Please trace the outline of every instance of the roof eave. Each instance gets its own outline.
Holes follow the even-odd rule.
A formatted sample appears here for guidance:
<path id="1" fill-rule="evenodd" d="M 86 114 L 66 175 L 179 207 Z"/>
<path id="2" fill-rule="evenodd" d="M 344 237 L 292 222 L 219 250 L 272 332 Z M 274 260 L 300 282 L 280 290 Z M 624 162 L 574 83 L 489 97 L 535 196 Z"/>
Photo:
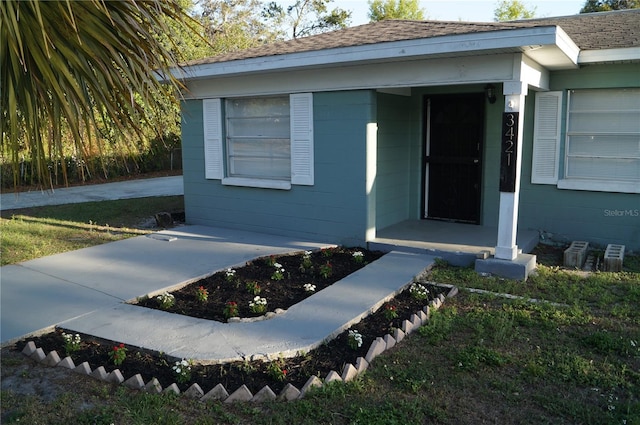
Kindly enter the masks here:
<path id="1" fill-rule="evenodd" d="M 631 47 L 627 48 L 618 48 L 594 50 L 585 50 L 581 51 L 577 62 L 581 65 L 601 63 L 623 63 L 640 62 L 640 47 Z"/>
<path id="2" fill-rule="evenodd" d="M 557 68 L 576 68 L 579 49 L 564 31 L 558 26 L 540 27 L 511 29 L 388 42 L 253 58 L 189 66 L 174 70 L 174 77 L 185 80 L 202 79 L 306 68 L 341 66 L 365 62 L 380 62 L 410 60 L 441 57 L 450 57 L 511 52 L 523 52 L 542 65 Z"/>

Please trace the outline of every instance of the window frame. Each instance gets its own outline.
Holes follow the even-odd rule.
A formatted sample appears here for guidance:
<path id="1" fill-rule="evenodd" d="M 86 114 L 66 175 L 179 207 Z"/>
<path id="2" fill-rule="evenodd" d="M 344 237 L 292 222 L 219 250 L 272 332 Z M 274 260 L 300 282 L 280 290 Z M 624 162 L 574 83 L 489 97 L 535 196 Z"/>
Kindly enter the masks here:
<path id="1" fill-rule="evenodd" d="M 608 138 L 615 138 L 621 136 L 640 136 L 640 123 L 638 126 L 638 132 L 623 132 L 610 129 L 601 131 L 574 129 L 572 125 L 572 116 L 578 116 L 582 114 L 593 114 L 601 119 L 606 119 L 596 114 L 609 114 L 616 113 L 615 109 L 595 108 L 580 110 L 572 110 L 572 97 L 590 92 L 603 92 L 608 91 L 613 93 L 624 90 L 640 91 L 635 88 L 609 88 L 605 89 L 584 89 L 568 90 L 565 120 L 566 125 L 564 141 L 563 168 L 562 179 L 558 180 L 557 187 L 561 189 L 631 193 L 640 193 L 640 178 L 623 179 L 625 178 L 570 175 L 571 161 L 577 161 L 579 157 L 596 160 L 600 158 L 608 158 L 614 161 L 636 160 L 640 161 L 640 157 L 619 154 L 605 155 L 596 152 L 575 154 L 571 152 L 572 143 L 579 143 L 577 138 L 581 136 L 600 136 Z M 640 122 L 640 110 L 631 109 L 631 113 L 637 113 Z M 630 111 L 625 108 L 625 112 Z"/>

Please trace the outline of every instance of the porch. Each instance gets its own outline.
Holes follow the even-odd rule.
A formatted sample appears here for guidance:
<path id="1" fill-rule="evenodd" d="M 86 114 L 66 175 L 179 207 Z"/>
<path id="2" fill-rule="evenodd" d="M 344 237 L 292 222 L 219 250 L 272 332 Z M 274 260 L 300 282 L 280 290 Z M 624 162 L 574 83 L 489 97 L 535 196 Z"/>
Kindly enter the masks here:
<path id="1" fill-rule="evenodd" d="M 455 223 L 435 220 L 408 220 L 385 228 L 378 231 L 375 239 L 368 242 L 368 249 L 387 251 L 394 250 L 426 253 L 440 257 L 453 265 L 460 266 L 472 266 L 477 258 L 484 259 L 494 255 L 497 238 L 497 228 L 470 224 Z M 517 235 L 517 246 L 524 253 L 530 253 L 539 241 L 539 232 L 519 229 Z"/>

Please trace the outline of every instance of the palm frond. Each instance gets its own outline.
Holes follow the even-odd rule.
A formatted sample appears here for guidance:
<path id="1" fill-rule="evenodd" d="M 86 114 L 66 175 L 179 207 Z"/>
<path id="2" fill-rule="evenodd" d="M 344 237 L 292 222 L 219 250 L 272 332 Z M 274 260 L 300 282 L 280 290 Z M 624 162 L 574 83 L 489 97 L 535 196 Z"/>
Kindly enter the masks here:
<path id="1" fill-rule="evenodd" d="M 87 144 L 92 144 L 91 135 L 97 133 L 99 124 L 107 120 L 125 137 L 140 137 L 151 118 L 148 110 L 165 107 L 157 95 L 164 89 L 157 78 L 158 72 L 171 76 L 166 71 L 180 61 L 153 34 L 170 31 L 166 23 L 168 19 L 192 28 L 197 24 L 181 8 L 177 2 L 164 0 L 74 1 L 3 0 L 0 4 L 0 98 L 3 106 L 0 114 L 1 152 L 16 162 L 21 152 L 30 155 L 33 162 L 38 164 L 38 175 L 41 183 L 48 181 L 46 160 L 62 155 L 62 125 L 67 126 L 74 140 L 78 154 L 84 153 Z M 178 86 L 177 80 L 169 80 L 170 84 Z"/>

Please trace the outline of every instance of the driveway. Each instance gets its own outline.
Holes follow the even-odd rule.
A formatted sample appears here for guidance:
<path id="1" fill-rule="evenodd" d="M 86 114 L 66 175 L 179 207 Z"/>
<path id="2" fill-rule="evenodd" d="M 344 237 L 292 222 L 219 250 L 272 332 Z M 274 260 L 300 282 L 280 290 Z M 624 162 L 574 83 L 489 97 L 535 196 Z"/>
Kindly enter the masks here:
<path id="1" fill-rule="evenodd" d="M 0 210 L 8 210 L 50 205 L 57 205 L 109 200 L 180 195 L 184 195 L 183 176 L 164 177 L 116 182 L 93 185 L 77 186 L 52 190 L 0 194 Z"/>

